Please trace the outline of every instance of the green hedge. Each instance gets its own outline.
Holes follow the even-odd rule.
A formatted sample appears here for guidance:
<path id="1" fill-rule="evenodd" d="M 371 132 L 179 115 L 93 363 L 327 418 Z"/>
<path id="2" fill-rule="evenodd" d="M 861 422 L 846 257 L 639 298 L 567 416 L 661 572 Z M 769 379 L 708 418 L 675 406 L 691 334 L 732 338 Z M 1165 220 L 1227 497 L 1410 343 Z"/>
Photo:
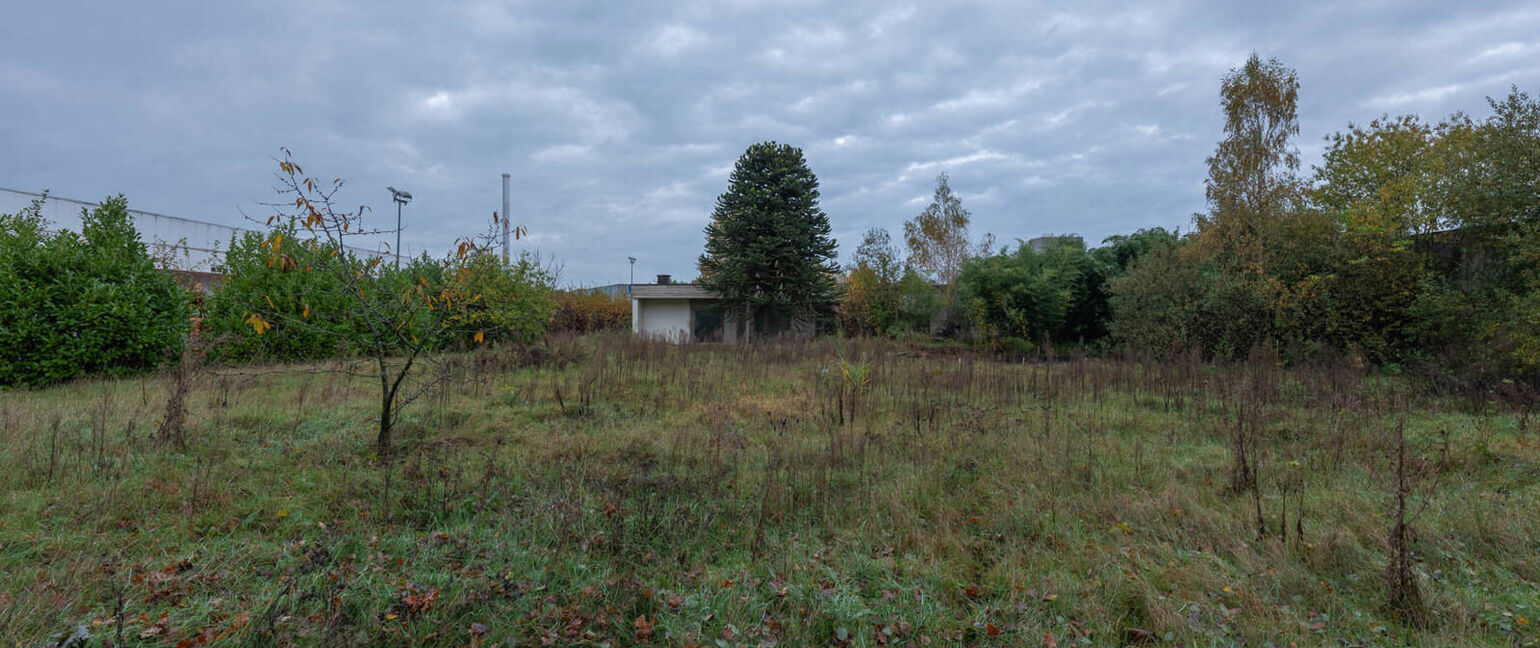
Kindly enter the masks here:
<path id="1" fill-rule="evenodd" d="M 172 356 L 189 327 L 187 293 L 165 272 L 158 270 L 132 224 L 123 196 L 109 198 L 94 210 L 82 210 L 82 234 L 65 231 L 51 233 L 41 214 L 41 200 L 16 215 L 0 215 L 0 386 L 40 386 L 93 374 L 122 375 L 149 370 Z"/>

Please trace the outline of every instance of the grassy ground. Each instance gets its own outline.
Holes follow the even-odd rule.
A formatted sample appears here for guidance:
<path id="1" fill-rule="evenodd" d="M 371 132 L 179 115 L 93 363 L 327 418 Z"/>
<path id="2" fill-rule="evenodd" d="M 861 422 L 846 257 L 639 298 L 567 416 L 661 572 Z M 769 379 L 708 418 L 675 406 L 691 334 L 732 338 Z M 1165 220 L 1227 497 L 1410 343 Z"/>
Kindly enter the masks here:
<path id="1" fill-rule="evenodd" d="M 372 426 L 378 383 L 313 368 L 208 370 L 192 383 L 185 450 L 155 439 L 173 379 L 165 376 L 0 393 L 0 637 L 18 646 L 47 645 L 83 626 L 92 645 L 676 645 L 1282 646 L 1537 645 L 1540 608 L 1540 435 L 1515 412 L 1409 396 L 1396 380 L 1361 377 L 1349 369 L 1280 371 L 1264 360 L 1237 367 L 1097 361 L 1013 364 L 874 343 L 823 341 L 738 348 L 653 346 L 621 338 L 584 338 L 539 354 L 487 352 L 452 358 L 425 373 L 446 378 L 445 386 L 410 407 L 389 461 L 375 455 Z M 1386 582 L 1399 423 L 1406 431 L 1414 512 L 1412 551 L 1429 627 L 1411 629 L 1389 608 Z M 1255 438 L 1256 494 L 1232 486 L 1236 430 Z"/>

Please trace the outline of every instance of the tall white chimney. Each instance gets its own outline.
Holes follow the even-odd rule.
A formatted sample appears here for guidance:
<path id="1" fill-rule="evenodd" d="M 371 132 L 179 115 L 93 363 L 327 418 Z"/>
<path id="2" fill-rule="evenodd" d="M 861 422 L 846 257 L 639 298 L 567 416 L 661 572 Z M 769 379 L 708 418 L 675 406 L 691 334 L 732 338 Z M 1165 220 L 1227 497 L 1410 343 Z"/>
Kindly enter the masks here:
<path id="1" fill-rule="evenodd" d="M 505 265 L 510 262 L 511 217 L 510 212 L 510 173 L 502 173 L 502 233 L 503 237 L 502 246 L 502 257 Z"/>

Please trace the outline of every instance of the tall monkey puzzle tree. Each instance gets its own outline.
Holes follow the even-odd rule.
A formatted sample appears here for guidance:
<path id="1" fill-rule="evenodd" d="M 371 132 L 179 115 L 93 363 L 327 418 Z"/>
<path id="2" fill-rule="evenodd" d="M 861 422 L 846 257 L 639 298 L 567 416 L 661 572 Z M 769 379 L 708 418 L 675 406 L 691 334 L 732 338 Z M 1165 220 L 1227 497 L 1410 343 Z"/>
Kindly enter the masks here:
<path id="1" fill-rule="evenodd" d="M 831 238 L 829 219 L 819 206 L 818 181 L 798 148 L 773 142 L 763 142 L 751 145 L 738 160 L 729 178 L 729 189 L 718 197 L 711 221 L 705 229 L 705 251 L 698 261 L 702 286 L 718 293 L 728 311 L 745 314 L 747 336 L 758 321 L 766 316 L 807 322 L 826 311 L 833 302 L 836 242 Z"/>

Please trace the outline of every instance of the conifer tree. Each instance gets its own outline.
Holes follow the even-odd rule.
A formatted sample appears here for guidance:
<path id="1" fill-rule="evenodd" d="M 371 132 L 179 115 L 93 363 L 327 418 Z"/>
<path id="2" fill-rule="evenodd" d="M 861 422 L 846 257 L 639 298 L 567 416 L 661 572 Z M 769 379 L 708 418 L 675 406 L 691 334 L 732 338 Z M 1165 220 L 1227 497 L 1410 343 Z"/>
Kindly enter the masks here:
<path id="1" fill-rule="evenodd" d="M 819 206 L 818 180 L 806 163 L 800 148 L 764 141 L 749 147 L 737 162 L 731 174 L 727 191 L 718 196 L 711 223 L 707 225 L 705 251 L 699 260 L 702 286 L 719 293 L 728 312 L 742 313 L 752 323 L 766 316 L 808 322 L 830 309 L 833 299 L 836 242 L 832 239 L 828 217 Z"/>

